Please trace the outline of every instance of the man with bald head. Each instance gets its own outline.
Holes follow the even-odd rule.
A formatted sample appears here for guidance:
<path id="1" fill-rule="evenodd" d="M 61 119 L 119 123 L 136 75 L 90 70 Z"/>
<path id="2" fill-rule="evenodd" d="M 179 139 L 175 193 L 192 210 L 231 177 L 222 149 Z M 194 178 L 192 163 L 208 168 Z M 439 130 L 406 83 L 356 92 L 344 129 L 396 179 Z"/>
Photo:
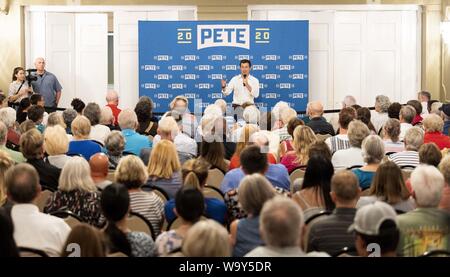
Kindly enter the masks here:
<path id="1" fill-rule="evenodd" d="M 43 96 L 45 103 L 45 107 L 47 107 L 47 112 L 51 112 L 55 111 L 58 104 L 61 96 L 61 92 L 62 88 L 58 80 L 55 75 L 45 70 L 45 62 L 44 58 L 40 57 L 35 59 L 36 76 L 37 80 L 32 82 L 31 84 L 35 93 L 39 93 Z"/>
<path id="2" fill-rule="evenodd" d="M 94 182 L 99 189 L 103 190 L 104 188 L 112 183 L 111 181 L 107 179 L 108 173 L 109 160 L 107 156 L 103 153 L 97 153 L 90 158 L 89 163 L 91 171 L 91 176 Z"/>
<path id="3" fill-rule="evenodd" d="M 308 110 L 309 121 L 306 125 L 310 127 L 316 134 L 328 134 L 332 136 L 336 135 L 335 134 L 334 130 L 331 124 L 327 122 L 325 118 L 323 116 L 324 109 L 322 103 L 319 101 L 313 101 L 309 103 L 308 102 L 308 106 L 307 110 Z"/>
<path id="4" fill-rule="evenodd" d="M 111 108 L 114 118 L 114 123 L 113 123 L 116 127 L 118 124 L 118 117 L 121 111 L 122 110 L 118 108 L 119 101 L 119 97 L 117 92 L 113 90 L 108 90 L 106 97 L 107 106 L 110 108 Z"/>

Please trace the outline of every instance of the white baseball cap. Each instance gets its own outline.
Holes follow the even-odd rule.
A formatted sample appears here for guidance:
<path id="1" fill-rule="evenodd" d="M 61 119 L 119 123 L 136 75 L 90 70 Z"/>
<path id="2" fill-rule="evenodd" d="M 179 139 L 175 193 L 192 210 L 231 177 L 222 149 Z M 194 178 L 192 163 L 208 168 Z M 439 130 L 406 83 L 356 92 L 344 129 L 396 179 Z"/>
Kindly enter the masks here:
<path id="1" fill-rule="evenodd" d="M 354 223 L 348 228 L 348 232 L 355 231 L 362 234 L 371 236 L 375 236 L 379 235 L 380 231 L 380 227 L 383 222 L 387 220 L 393 220 L 396 224 L 396 219 L 397 215 L 394 209 L 388 204 L 384 202 L 380 201 L 375 202 L 364 206 L 357 210 L 354 220 Z"/>

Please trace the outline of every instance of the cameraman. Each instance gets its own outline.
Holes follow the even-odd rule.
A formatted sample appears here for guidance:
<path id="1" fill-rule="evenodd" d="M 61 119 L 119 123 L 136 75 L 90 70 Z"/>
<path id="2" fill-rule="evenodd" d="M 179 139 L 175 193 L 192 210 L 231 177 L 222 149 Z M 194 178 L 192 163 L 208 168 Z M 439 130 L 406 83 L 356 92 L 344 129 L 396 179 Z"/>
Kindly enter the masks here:
<path id="1" fill-rule="evenodd" d="M 46 108 L 48 113 L 55 111 L 58 104 L 61 96 L 61 92 L 62 88 L 58 80 L 55 75 L 45 70 L 45 60 L 41 57 L 35 59 L 36 74 L 37 80 L 31 82 L 31 84 L 35 93 L 41 94 L 44 98 Z"/>
<path id="2" fill-rule="evenodd" d="M 21 67 L 17 67 L 13 69 L 12 82 L 9 87 L 8 98 L 8 102 L 13 103 L 17 103 L 17 104 L 24 98 L 28 97 L 32 92 L 31 88 L 29 86 L 28 82 L 26 82 L 25 70 Z"/>

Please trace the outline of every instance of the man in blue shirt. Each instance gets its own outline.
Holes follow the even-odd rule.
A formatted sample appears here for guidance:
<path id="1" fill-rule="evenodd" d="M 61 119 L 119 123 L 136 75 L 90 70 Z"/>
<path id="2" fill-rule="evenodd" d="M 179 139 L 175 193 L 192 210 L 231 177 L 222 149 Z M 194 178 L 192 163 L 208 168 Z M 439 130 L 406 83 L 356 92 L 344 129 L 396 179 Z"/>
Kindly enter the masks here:
<path id="1" fill-rule="evenodd" d="M 443 134 L 445 135 L 449 135 L 450 123 L 450 104 L 443 104 L 440 109 L 442 112 L 443 119 L 444 121 Z"/>
<path id="2" fill-rule="evenodd" d="M 147 136 L 141 135 L 135 131 L 138 126 L 138 122 L 136 113 L 131 109 L 125 109 L 119 114 L 118 121 L 120 127 L 123 135 L 125 139 L 125 147 L 124 152 L 131 153 L 139 157 L 142 149 L 148 148 L 152 148 L 152 143 Z"/>
<path id="3" fill-rule="evenodd" d="M 240 156 L 241 168 L 234 169 L 226 173 L 221 184 L 221 188 L 222 192 L 227 193 L 239 187 L 240 182 L 244 177 L 246 175 L 257 173 L 264 175 L 271 183 L 275 187 L 279 187 L 290 192 L 290 181 L 287 169 L 282 164 L 269 164 L 267 158 L 267 154 L 262 152 L 258 146 L 254 145 L 245 148 L 242 152 Z"/>
<path id="4" fill-rule="evenodd" d="M 45 106 L 50 108 L 54 110 L 57 106 L 59 102 L 61 96 L 61 92 L 62 88 L 58 80 L 55 75 L 45 70 L 45 60 L 40 57 L 35 60 L 36 74 L 37 80 L 32 82 L 31 84 L 33 88 L 34 93 L 38 93 L 42 95 L 45 102 Z"/>

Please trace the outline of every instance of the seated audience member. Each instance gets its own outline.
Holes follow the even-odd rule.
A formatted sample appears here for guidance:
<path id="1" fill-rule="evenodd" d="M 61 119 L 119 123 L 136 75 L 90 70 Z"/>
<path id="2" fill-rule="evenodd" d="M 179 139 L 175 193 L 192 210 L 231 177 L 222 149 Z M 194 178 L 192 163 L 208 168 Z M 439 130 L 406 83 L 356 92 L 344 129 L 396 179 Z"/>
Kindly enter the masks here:
<path id="1" fill-rule="evenodd" d="M 281 108 L 277 111 L 273 112 L 275 116 L 275 120 L 276 122 L 274 127 L 271 132 L 279 137 L 279 142 L 281 142 L 288 139 L 292 139 L 287 130 L 287 125 L 291 119 L 296 118 L 297 116 L 297 112 L 293 109 L 288 106 L 289 107 L 283 108 Z"/>
<path id="2" fill-rule="evenodd" d="M 364 162 L 361 148 L 362 142 L 370 133 L 369 128 L 362 122 L 358 120 L 350 122 L 348 129 L 348 137 L 350 145 L 350 148 L 336 151 L 332 157 L 332 162 L 335 169 L 343 169 L 348 168 L 354 166 L 363 166 Z"/>
<path id="3" fill-rule="evenodd" d="M 354 96 L 350 95 L 346 95 L 341 103 L 342 104 L 341 109 L 341 110 L 347 108 L 347 107 L 351 107 L 356 104 L 356 100 Z M 330 116 L 329 120 L 330 124 L 334 127 L 333 128 L 336 132 L 336 134 L 338 134 L 339 128 L 339 114 L 334 113 Z"/>
<path id="4" fill-rule="evenodd" d="M 6 173 L 5 181 L 9 197 L 15 204 L 11 210 L 11 217 L 14 227 L 14 239 L 18 247 L 26 247 L 41 250 L 45 252 L 50 256 L 59 256 L 62 248 L 71 230 L 64 220 L 50 215 L 39 212 L 38 208 L 34 203 L 41 191 L 41 187 L 39 183 L 39 177 L 35 169 L 31 166 L 27 164 L 19 164 L 9 169 Z"/>
<path id="5" fill-rule="evenodd" d="M 430 114 L 422 121 L 425 132 L 424 137 L 424 143 L 432 142 L 436 144 L 441 151 L 446 148 L 450 148 L 450 136 L 442 134 L 444 123 L 441 117 L 434 114 Z"/>
<path id="6" fill-rule="evenodd" d="M 350 123 L 356 118 L 356 110 L 351 107 L 347 107 L 342 109 L 339 113 L 339 131 L 337 135 L 326 139 L 325 141 L 331 150 L 332 154 L 339 150 L 342 150 L 350 148 L 350 145 L 347 133 L 348 133 L 348 127 Z"/>
<path id="7" fill-rule="evenodd" d="M 324 141 L 314 141 L 316 142 L 312 143 L 309 149 L 309 158 L 316 156 L 324 158 L 331 161 L 332 156 L 331 153 L 331 152 L 327 145 Z"/>
<path id="8" fill-rule="evenodd" d="M 75 244 L 79 246 L 80 253 L 78 257 L 106 257 L 106 252 L 103 235 L 101 231 L 85 223 L 81 223 L 73 227 L 68 237 L 64 246 L 61 251 L 61 257 L 69 257 L 71 253 L 72 255 L 74 250 L 71 245 Z"/>
<path id="9" fill-rule="evenodd" d="M 376 135 L 377 133 L 377 131 L 373 125 L 371 121 L 371 114 L 369 109 L 365 107 L 360 107 L 362 108 L 357 109 L 357 118 L 355 119 L 362 121 L 369 129 L 371 133 L 372 134 Z"/>
<path id="10" fill-rule="evenodd" d="M 390 154 L 404 151 L 404 143 L 399 140 L 400 130 L 400 123 L 399 119 L 389 118 L 385 123 L 383 127 L 383 139 L 385 150 L 386 153 L 390 153 Z"/>
<path id="11" fill-rule="evenodd" d="M 31 129 L 21 135 L 20 144 L 20 148 L 24 156 L 27 160 L 27 163 L 33 166 L 37 171 L 39 175 L 40 184 L 51 189 L 56 190 L 58 186 L 58 180 L 60 176 L 61 171 L 62 170 L 44 161 L 44 139 L 41 133 L 36 129 Z"/>
<path id="12" fill-rule="evenodd" d="M 273 133 L 272 131 L 273 121 L 272 113 L 268 111 L 269 112 L 262 112 L 261 114 L 260 125 L 260 132 L 264 134 L 265 134 L 269 141 L 269 152 L 272 153 L 277 156 L 279 155 L 280 140 L 278 135 Z M 294 126 L 292 124 L 291 128 L 295 128 L 297 125 Z M 292 140 L 292 135 L 290 138 L 291 142 Z M 284 146 L 283 142 L 282 143 Z"/>
<path id="13" fill-rule="evenodd" d="M 168 256 L 173 252 L 181 249 L 186 234 L 193 225 L 200 220 L 205 210 L 204 198 L 202 193 L 199 190 L 186 187 L 187 188 L 181 188 L 177 193 L 175 197 L 175 213 L 177 217 L 181 222 L 179 226 L 175 229 L 161 233 L 157 238 L 155 242 L 155 246 L 158 256 Z"/>
<path id="14" fill-rule="evenodd" d="M 18 129 L 19 129 L 20 134 L 22 134 L 32 129 L 36 129 L 34 122 L 30 120 L 26 120 L 20 124 Z"/>
<path id="15" fill-rule="evenodd" d="M 111 181 L 107 179 L 108 174 L 109 170 L 109 160 L 107 156 L 103 153 L 97 153 L 91 157 L 89 161 L 90 171 L 90 175 L 95 185 L 98 189 L 103 190 L 104 188 L 112 183 Z"/>
<path id="16" fill-rule="evenodd" d="M 259 232 L 259 214 L 265 202 L 275 196 L 275 190 L 267 179 L 263 176 L 259 174 L 253 174 L 245 176 L 239 186 L 238 200 L 241 207 L 247 214 L 247 218 L 238 219 L 232 222 L 230 226 L 230 233 L 231 243 L 233 247 L 233 256 L 237 257 L 241 257 L 257 247 L 263 245 Z"/>
<path id="17" fill-rule="evenodd" d="M 109 162 L 109 169 L 110 169 L 114 170 L 117 166 L 119 162 L 123 155 L 123 152 L 125 148 L 125 140 L 121 132 L 116 130 L 113 130 L 108 136 L 105 140 L 105 144 L 106 154 L 108 158 Z"/>
<path id="18" fill-rule="evenodd" d="M 412 107 L 413 107 L 416 113 L 414 118 L 411 124 L 414 126 L 421 123 L 423 119 L 421 115 L 423 110 L 422 104 L 417 100 L 409 100 L 406 104 Z"/>
<path id="19" fill-rule="evenodd" d="M 154 243 L 151 237 L 145 233 L 132 231 L 128 228 L 127 219 L 129 215 L 130 207 L 130 196 L 126 187 L 121 184 L 111 184 L 102 191 L 101 198 L 101 208 L 107 220 L 106 228 L 103 231 L 106 236 L 109 254 L 120 252 L 130 257 L 150 257 L 154 256 Z"/>
<path id="20" fill-rule="evenodd" d="M 2 121 L 5 125 L 7 129 L 7 145 L 12 148 L 18 146 L 19 144 L 20 137 L 20 133 L 17 132 L 16 127 L 16 112 L 13 108 L 7 107 L 5 108 L 1 108 L 0 111 L 0 121 Z"/>
<path id="21" fill-rule="evenodd" d="M 201 159 L 192 159 L 183 164 L 182 171 L 183 183 L 183 187 L 188 187 L 196 189 L 202 192 L 205 187 L 208 174 L 209 165 Z M 204 198 L 205 206 L 205 215 L 209 218 L 213 219 L 218 222 L 222 224 L 226 224 L 226 218 L 227 208 L 223 201 L 215 198 L 206 197 Z M 165 216 L 167 221 L 170 222 L 174 220 L 176 216 L 174 213 L 175 202 L 173 198 L 166 203 L 165 208 Z"/>
<path id="22" fill-rule="evenodd" d="M 139 127 L 137 128 L 137 132 L 142 135 L 149 136 L 149 135 L 154 137 L 157 133 L 158 123 L 153 121 L 153 116 L 152 112 L 153 108 L 153 102 L 150 98 L 146 96 L 142 96 L 136 105 L 134 110 L 136 114 L 138 119 Z"/>
<path id="23" fill-rule="evenodd" d="M 432 100 L 427 103 L 429 114 L 434 114 L 441 115 L 441 108 L 443 104 L 444 103 L 437 101 L 439 100 Z"/>
<path id="24" fill-rule="evenodd" d="M 265 245 L 257 247 L 253 250 L 245 255 L 245 257 L 291 257 L 314 256 L 318 254 L 312 253 L 306 254 L 300 246 L 303 235 L 304 221 L 304 216 L 301 208 L 291 200 L 287 198 L 277 196 L 277 197 L 267 201 L 262 208 L 260 216 L 260 235 Z M 329 255 L 323 254 L 319 255 L 324 257 Z"/>
<path id="25" fill-rule="evenodd" d="M 9 214 L 2 208 L 0 208 L 0 256 L 3 258 L 11 258 L 9 257 L 18 258 L 19 256 L 19 252 L 16 243 L 14 239 L 14 227 L 11 219 Z"/>
<path id="26" fill-rule="evenodd" d="M 332 136 L 336 135 L 335 134 L 334 130 L 331 124 L 327 122 L 325 118 L 323 116 L 324 109 L 322 103 L 319 101 L 313 101 L 308 103 L 308 115 L 310 120 L 309 121 L 306 125 L 310 127 L 316 135 L 317 134 L 328 134 Z"/>
<path id="27" fill-rule="evenodd" d="M 125 147 L 124 151 L 131 153 L 139 157 L 142 149 L 148 148 L 152 148 L 152 143 L 147 136 L 140 135 L 135 131 L 138 126 L 138 122 L 136 114 L 133 110 L 129 109 L 124 109 L 126 110 L 121 111 L 119 115 L 118 120 L 119 126 L 125 139 Z"/>
<path id="28" fill-rule="evenodd" d="M 200 145 L 199 157 L 210 164 L 210 169 L 219 169 L 225 175 L 229 168 L 229 163 L 225 159 L 225 150 L 223 142 L 215 140 L 214 138 L 210 139 L 212 137 L 207 134 L 202 134 L 202 141 Z"/>
<path id="29" fill-rule="evenodd" d="M 96 142 L 90 139 L 89 138 L 90 131 L 91 127 L 90 121 L 84 116 L 77 116 L 72 123 L 71 127 L 73 135 L 73 140 L 69 142 L 68 155 L 79 155 L 83 156 L 87 160 L 89 160 L 91 156 L 101 151 L 101 146 Z"/>
<path id="30" fill-rule="evenodd" d="M 193 225 L 186 234 L 182 247 L 182 254 L 187 257 L 227 257 L 231 256 L 231 247 L 230 247 L 228 234 L 225 228 L 213 220 L 208 219 L 202 220 Z"/>
<path id="31" fill-rule="evenodd" d="M 450 104 L 443 104 L 439 110 L 441 111 L 440 114 L 442 117 L 444 121 L 443 132 L 441 132 L 445 135 L 450 135 L 449 131 L 450 129 Z"/>
<path id="32" fill-rule="evenodd" d="M 226 119 L 223 117 L 217 117 L 213 115 L 204 115 L 201 120 L 201 127 L 202 133 L 200 134 L 202 142 L 206 137 L 208 142 L 213 142 L 213 141 L 222 143 L 224 148 L 225 154 L 224 159 L 230 160 L 235 151 L 236 147 L 236 143 L 231 140 L 228 129 Z M 201 142 L 198 142 L 198 148 L 200 154 L 201 152 Z M 208 139 L 212 136 L 215 139 Z"/>
<path id="33" fill-rule="evenodd" d="M 370 186 L 373 178 L 377 169 L 385 155 L 384 144 L 380 137 L 376 135 L 370 135 L 363 140 L 362 147 L 362 153 L 365 165 L 363 167 L 354 169 L 352 170 L 356 175 L 359 181 L 359 185 L 362 190 L 368 189 Z"/>
<path id="34" fill-rule="evenodd" d="M 445 211 L 438 209 L 440 202 L 444 185 L 444 177 L 435 167 L 428 165 L 420 165 L 412 172 L 411 176 L 412 194 L 418 208 L 407 213 L 399 215 L 397 218 L 398 226 L 400 230 L 400 241 L 397 249 L 397 253 L 402 256 L 417 256 L 434 249 L 450 250 L 450 217 Z"/>
<path id="35" fill-rule="evenodd" d="M 30 102 L 32 106 L 38 106 L 44 108 L 44 110 L 42 123 L 45 127 L 47 125 L 48 119 L 49 114 L 45 111 L 45 102 L 44 98 L 41 94 L 35 93 L 30 96 Z"/>
<path id="36" fill-rule="evenodd" d="M 307 164 L 309 156 L 308 157 L 309 150 L 309 146 L 317 140 L 316 136 L 311 128 L 307 126 L 298 126 L 294 131 L 294 137 L 293 142 L 294 150 L 287 152 L 282 158 L 280 163 L 285 166 L 289 173 L 292 173 L 296 169 Z"/>
<path id="37" fill-rule="evenodd" d="M 400 111 L 402 107 L 402 105 L 401 104 L 397 102 L 392 102 L 394 103 L 391 103 L 388 109 L 388 117 L 391 118 L 399 120 Z"/>
<path id="38" fill-rule="evenodd" d="M 111 131 L 110 130 L 107 126 L 100 124 L 101 112 L 100 106 L 97 104 L 92 102 L 87 104 L 83 111 L 83 115 L 90 121 L 91 127 L 89 135 L 89 138 L 98 142 L 104 145 L 104 141 Z"/>
<path id="39" fill-rule="evenodd" d="M 260 148 L 256 145 L 246 147 L 242 152 L 240 158 L 241 164 L 241 168 L 237 168 L 229 171 L 225 174 L 224 178 L 221 184 L 221 191 L 224 193 L 228 193 L 235 194 L 232 191 L 238 187 L 241 180 L 246 175 L 255 173 L 259 173 L 265 176 L 271 183 L 274 187 L 278 187 L 287 191 L 290 191 L 290 181 L 287 169 L 282 164 L 269 164 L 268 162 L 266 153 L 262 153 Z"/>
<path id="40" fill-rule="evenodd" d="M 101 108 L 100 124 L 105 126 L 109 128 L 110 131 L 117 130 L 120 128 L 116 125 L 114 125 L 115 119 L 112 111 L 110 107 L 106 106 Z"/>
<path id="41" fill-rule="evenodd" d="M 287 130 L 292 139 L 288 139 L 281 142 L 279 146 L 279 153 L 280 157 L 282 157 L 288 152 L 294 150 L 293 144 L 294 132 L 294 131 L 296 127 L 301 125 L 305 125 L 303 121 L 298 118 L 294 118 L 289 121 L 287 126 Z"/>
<path id="42" fill-rule="evenodd" d="M 419 160 L 420 164 L 425 164 L 435 166 L 433 167 L 438 167 L 439 164 L 442 158 L 442 153 L 439 149 L 435 143 L 424 143 L 419 149 Z"/>
<path id="43" fill-rule="evenodd" d="M 62 126 L 56 125 L 55 126 L 47 127 L 44 133 L 44 148 L 47 154 L 46 160 L 51 164 L 60 169 L 62 169 L 66 163 L 68 161 L 72 158 L 66 154 L 69 148 L 69 140 L 65 131 Z"/>
<path id="44" fill-rule="evenodd" d="M 422 115 L 426 115 L 429 113 L 429 109 L 428 108 L 433 100 L 431 100 L 431 96 L 430 92 L 426 91 L 420 91 L 418 94 L 418 99 L 417 99 L 420 103 L 422 107 Z"/>
<path id="45" fill-rule="evenodd" d="M 235 152 L 231 158 L 230 161 L 229 170 L 234 169 L 240 167 L 240 161 L 239 157 L 241 153 L 245 147 L 251 144 L 250 139 L 251 136 L 255 133 L 259 131 L 259 127 L 257 125 L 251 124 L 246 124 L 243 128 L 240 136 L 238 141 L 237 142 Z M 276 161 L 272 161 L 272 163 L 276 163 Z"/>
<path id="46" fill-rule="evenodd" d="M 6 152 L 2 151 L 0 151 L 0 209 L 2 208 L 6 209 L 9 214 L 10 209 L 14 203 L 9 199 L 8 200 L 5 182 L 5 174 L 8 169 L 14 165 L 14 162 Z"/>
<path id="47" fill-rule="evenodd" d="M 399 115 L 400 126 L 400 130 L 399 141 L 403 141 L 406 135 L 406 133 L 409 129 L 413 127 L 412 123 L 416 115 L 415 109 L 411 106 L 407 105 L 401 107 Z"/>
<path id="48" fill-rule="evenodd" d="M 61 113 L 55 112 L 53 112 L 49 114 L 47 121 L 46 127 L 51 127 L 59 125 L 60 126 L 65 130 L 67 126 L 66 125 L 64 122 L 64 119 Z M 71 136 L 67 136 L 70 138 L 71 138 Z"/>
<path id="49" fill-rule="evenodd" d="M 357 203 L 358 208 L 377 201 L 382 201 L 387 203 L 400 213 L 408 212 L 414 209 L 415 205 L 414 201 L 410 198 L 410 194 L 405 184 L 400 168 L 394 163 L 390 161 L 385 161 L 387 162 L 381 163 L 376 172 L 367 196 L 362 196 Z"/>
<path id="50" fill-rule="evenodd" d="M 118 117 L 122 110 L 119 108 L 118 107 L 119 101 L 119 97 L 117 92 L 113 90 L 108 90 L 106 97 L 107 107 L 109 107 L 112 111 L 114 118 L 114 125 L 118 125 Z"/>
<path id="51" fill-rule="evenodd" d="M 233 141 L 238 142 L 242 135 L 242 133 L 244 126 L 249 125 L 254 125 L 259 127 L 260 117 L 260 113 L 259 109 L 255 106 L 254 105 L 250 105 L 245 108 L 243 112 L 243 116 L 244 124 L 241 126 L 238 125 L 234 127 L 232 131 L 232 135 Z"/>
<path id="52" fill-rule="evenodd" d="M 349 231 L 353 231 L 355 235 L 355 244 L 358 255 L 362 257 L 366 257 L 375 254 L 368 252 L 372 249 L 371 244 L 379 245 L 380 257 L 396 257 L 396 249 L 399 242 L 399 230 L 396 221 L 396 214 L 393 208 L 386 203 L 377 201 L 377 202 L 370 204 L 358 209 L 354 218 L 354 223 L 349 227 Z"/>
<path id="53" fill-rule="evenodd" d="M 389 118 L 388 115 L 388 109 L 391 104 L 390 101 L 389 97 L 388 97 L 384 95 L 377 95 L 375 99 L 375 108 L 376 109 L 371 112 L 371 121 L 374 127 L 377 134 L 385 124 Z"/>
<path id="54" fill-rule="evenodd" d="M 189 107 L 188 109 L 189 104 L 188 99 L 184 96 L 180 95 L 175 97 L 169 105 L 170 111 L 170 112 L 174 112 L 177 114 L 181 114 L 181 131 L 190 137 L 193 138 L 197 129 L 198 125 L 196 117 L 190 113 L 189 112 Z"/>
<path id="55" fill-rule="evenodd" d="M 389 156 L 389 160 L 393 161 L 395 163 L 400 167 L 408 166 L 412 167 L 416 167 L 419 163 L 419 156 L 418 151 L 424 140 L 424 134 L 423 130 L 418 127 L 414 127 L 409 129 L 406 133 L 404 138 L 405 150 L 401 152 L 395 153 Z"/>
<path id="56" fill-rule="evenodd" d="M 309 228 L 309 232 L 307 240 L 307 252 L 315 251 L 326 252 L 330 255 L 335 254 L 345 247 L 353 248 L 355 240 L 353 234 L 348 233 L 348 228 L 353 222 L 356 211 L 356 204 L 359 198 L 361 190 L 359 186 L 357 177 L 351 171 L 344 170 L 336 172 L 331 181 L 331 199 L 335 204 L 335 208 L 332 214 L 312 224 Z"/>
<path id="57" fill-rule="evenodd" d="M 66 133 L 70 135 L 72 135 L 71 126 L 73 121 L 77 116 L 78 115 L 76 111 L 74 109 L 68 108 L 69 109 L 65 109 L 62 114 L 64 122 L 66 126 Z"/>
<path id="58" fill-rule="evenodd" d="M 174 143 L 168 140 L 163 140 L 155 145 L 151 152 L 147 170 L 149 177 L 146 183 L 146 185 L 158 187 L 167 192 L 168 195 L 171 199 L 175 197 L 176 192 L 180 189 L 182 184 L 180 171 L 181 167 L 175 147 Z"/>
<path id="59" fill-rule="evenodd" d="M 28 113 L 28 119 L 29 119 L 34 122 L 35 125 L 38 130 L 42 133 L 44 132 L 45 128 L 44 123 L 43 125 L 44 112 L 45 112 L 43 107 L 35 105 L 33 105 L 29 108 Z"/>
<path id="60" fill-rule="evenodd" d="M 25 98 L 20 101 L 19 106 L 17 112 L 17 122 L 20 124 L 26 120 L 27 120 L 28 115 L 28 111 L 31 106 L 31 103 L 29 98 Z"/>
<path id="61" fill-rule="evenodd" d="M 74 157 L 65 164 L 62 170 L 59 180 L 58 190 L 54 192 L 44 208 L 44 212 L 50 213 L 62 210 L 67 210 L 79 216 L 82 221 L 97 227 L 102 227 L 104 224 L 104 219 L 100 207 L 100 193 L 97 192 L 97 189 L 90 175 L 90 170 L 88 162 L 84 159 L 80 157 Z"/>
<path id="62" fill-rule="evenodd" d="M 301 190 L 296 192 L 291 198 L 301 207 L 304 212 L 306 219 L 315 214 L 323 210 L 332 211 L 335 207 L 330 196 L 330 184 L 334 171 L 331 161 L 322 157 L 314 156 L 309 159 L 305 173 Z"/>
<path id="63" fill-rule="evenodd" d="M 125 185 L 129 192 L 131 211 L 138 213 L 145 217 L 151 224 L 156 235 L 160 233 L 161 228 L 164 217 L 164 204 L 160 197 L 153 192 L 144 192 L 141 188 L 147 180 L 148 176 L 145 166 L 140 158 L 133 155 L 128 155 L 121 159 L 115 173 L 115 182 Z M 126 111 L 125 109 L 120 115 Z"/>
<path id="64" fill-rule="evenodd" d="M 259 131 L 257 132 L 252 134 L 250 137 L 249 142 L 250 140 L 250 145 L 256 145 L 260 147 L 262 152 L 263 152 L 267 153 L 268 161 L 271 163 L 276 163 L 276 156 L 271 152 L 270 147 L 270 143 L 269 138 L 265 132 Z"/>
<path id="65" fill-rule="evenodd" d="M 78 115 L 82 115 L 83 109 L 84 109 L 86 105 L 85 104 L 82 100 L 78 98 L 74 98 L 71 102 L 71 104 L 72 108 L 76 111 Z"/>
<path id="66" fill-rule="evenodd" d="M 450 155 L 446 155 L 442 160 L 439 165 L 439 169 L 442 174 L 443 174 L 445 182 L 444 187 L 442 191 L 442 195 L 441 200 L 439 206 L 439 208 L 447 212 L 448 213 L 450 213 Z"/>
<path id="67" fill-rule="evenodd" d="M 7 135 L 8 131 L 6 126 L 1 120 L 0 123 L 0 150 L 8 154 L 15 163 L 19 163 L 24 162 L 26 161 L 22 153 L 11 149 L 6 147 L 7 139 Z"/>

